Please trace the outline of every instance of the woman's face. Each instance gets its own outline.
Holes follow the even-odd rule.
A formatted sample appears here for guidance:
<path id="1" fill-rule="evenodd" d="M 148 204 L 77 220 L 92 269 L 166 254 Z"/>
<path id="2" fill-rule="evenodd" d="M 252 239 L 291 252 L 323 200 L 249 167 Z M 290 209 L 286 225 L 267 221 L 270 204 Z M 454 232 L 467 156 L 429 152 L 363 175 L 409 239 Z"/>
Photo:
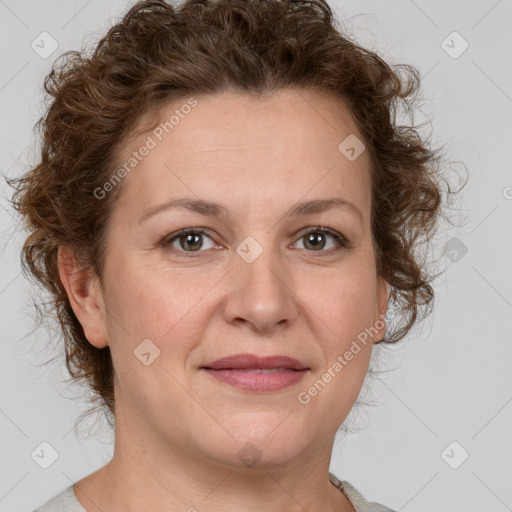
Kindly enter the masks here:
<path id="1" fill-rule="evenodd" d="M 194 108 L 181 108 L 186 100 L 162 112 L 162 123 L 178 111 L 182 113 L 164 131 L 161 127 L 125 144 L 119 155 L 120 167 L 137 151 L 138 162 L 120 184 L 124 188 L 109 220 L 103 289 L 98 297 L 104 308 L 101 320 L 86 317 L 88 339 L 96 346 L 110 345 L 116 376 L 115 392 L 117 428 L 145 449 L 164 448 L 225 465 L 274 464 L 299 457 L 313 457 L 330 452 L 334 435 L 355 402 L 368 368 L 373 343 L 382 339 L 388 289 L 377 277 L 370 222 L 370 157 L 355 137 L 362 139 L 345 106 L 333 98 L 306 91 L 280 92 L 262 101 L 232 93 L 197 98 Z M 306 370 L 288 370 L 265 374 L 241 369 L 206 370 L 215 360 L 241 354 L 260 356 L 286 356 L 298 360 Z M 183 228 L 191 228 L 193 233 L 175 236 Z M 336 234 L 347 240 L 345 245 L 336 240 Z M 231 361 L 231 369 L 241 365 Z"/>

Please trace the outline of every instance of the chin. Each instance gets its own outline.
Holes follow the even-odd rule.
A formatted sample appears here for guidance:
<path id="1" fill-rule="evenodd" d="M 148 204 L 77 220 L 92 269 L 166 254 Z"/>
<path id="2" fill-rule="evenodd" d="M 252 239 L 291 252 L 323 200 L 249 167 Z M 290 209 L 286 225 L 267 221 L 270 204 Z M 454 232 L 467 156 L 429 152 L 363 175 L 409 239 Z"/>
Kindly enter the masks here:
<path id="1" fill-rule="evenodd" d="M 307 449 L 309 445 L 308 441 L 304 436 L 304 432 L 299 431 L 294 424 L 292 429 L 285 427 L 282 417 L 269 428 L 268 422 L 264 421 L 255 425 L 254 421 L 250 424 L 239 423 L 228 430 L 233 436 L 226 434 L 219 438 L 210 438 L 208 444 L 202 448 L 205 453 L 209 453 L 211 458 L 232 470 L 241 471 L 247 470 L 253 472 L 259 468 L 268 470 L 277 466 L 284 465 L 292 461 Z"/>

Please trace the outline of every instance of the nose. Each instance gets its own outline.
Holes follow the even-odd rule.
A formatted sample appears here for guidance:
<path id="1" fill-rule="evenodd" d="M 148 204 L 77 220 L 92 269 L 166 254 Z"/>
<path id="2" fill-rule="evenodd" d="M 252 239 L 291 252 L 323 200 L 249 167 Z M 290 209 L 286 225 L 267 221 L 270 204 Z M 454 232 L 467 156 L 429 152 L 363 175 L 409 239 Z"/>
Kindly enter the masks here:
<path id="1" fill-rule="evenodd" d="M 227 322 L 234 324 L 246 324 L 258 332 L 267 332 L 278 329 L 279 330 L 292 323 L 298 315 L 298 297 L 294 291 L 293 274 L 276 252 L 270 249 L 264 249 L 254 261 L 247 260 L 237 254 L 235 259 L 234 266 L 229 275 L 231 281 L 226 299 L 224 313 Z"/>

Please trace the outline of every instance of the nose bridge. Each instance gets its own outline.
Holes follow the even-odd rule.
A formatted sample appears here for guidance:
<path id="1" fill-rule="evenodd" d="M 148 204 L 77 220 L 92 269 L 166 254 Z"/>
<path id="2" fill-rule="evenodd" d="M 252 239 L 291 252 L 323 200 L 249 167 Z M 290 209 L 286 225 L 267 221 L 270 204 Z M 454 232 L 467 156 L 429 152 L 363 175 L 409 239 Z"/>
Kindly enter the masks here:
<path id="1" fill-rule="evenodd" d="M 289 273 L 285 262 L 272 242 L 272 236 L 268 231 L 265 236 L 261 235 L 259 238 L 261 242 L 250 236 L 243 240 L 236 248 L 237 256 L 233 270 L 230 274 L 233 281 L 232 292 L 227 300 L 226 314 L 228 321 L 239 321 L 244 320 L 252 324 L 260 331 L 268 329 L 284 320 L 291 321 L 295 313 L 295 299 L 289 284 Z"/>

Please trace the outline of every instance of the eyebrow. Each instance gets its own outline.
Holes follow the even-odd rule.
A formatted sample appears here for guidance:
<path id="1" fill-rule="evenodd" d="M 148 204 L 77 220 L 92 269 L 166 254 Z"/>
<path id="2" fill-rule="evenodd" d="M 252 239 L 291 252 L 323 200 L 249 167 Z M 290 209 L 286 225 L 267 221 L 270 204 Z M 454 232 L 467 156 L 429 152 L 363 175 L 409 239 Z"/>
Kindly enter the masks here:
<path id="1" fill-rule="evenodd" d="M 193 212 L 206 216 L 211 216 L 219 218 L 228 216 L 229 212 L 226 208 L 219 204 L 205 200 L 181 198 L 182 199 L 175 199 L 145 210 L 139 220 L 139 225 L 151 217 L 169 209 L 180 207 L 185 208 Z M 356 214 L 363 224 L 363 216 L 361 211 L 358 207 L 344 199 L 340 198 L 330 198 L 326 199 L 303 201 L 295 204 L 282 216 L 303 216 L 322 212 L 330 210 L 334 208 L 343 208 Z"/>

